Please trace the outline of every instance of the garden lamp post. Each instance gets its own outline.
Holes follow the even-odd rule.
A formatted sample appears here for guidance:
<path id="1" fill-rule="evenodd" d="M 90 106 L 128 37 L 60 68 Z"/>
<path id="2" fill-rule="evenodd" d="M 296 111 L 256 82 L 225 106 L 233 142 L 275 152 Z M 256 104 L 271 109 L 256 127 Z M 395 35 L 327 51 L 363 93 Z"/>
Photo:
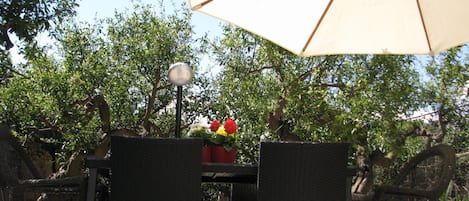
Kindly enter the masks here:
<path id="1" fill-rule="evenodd" d="M 192 69 L 185 63 L 179 62 L 171 65 L 168 72 L 169 82 L 177 86 L 177 92 L 176 113 L 176 123 L 175 136 L 176 138 L 180 138 L 181 126 L 181 121 L 182 99 L 182 86 L 189 83 L 191 81 L 193 74 Z"/>

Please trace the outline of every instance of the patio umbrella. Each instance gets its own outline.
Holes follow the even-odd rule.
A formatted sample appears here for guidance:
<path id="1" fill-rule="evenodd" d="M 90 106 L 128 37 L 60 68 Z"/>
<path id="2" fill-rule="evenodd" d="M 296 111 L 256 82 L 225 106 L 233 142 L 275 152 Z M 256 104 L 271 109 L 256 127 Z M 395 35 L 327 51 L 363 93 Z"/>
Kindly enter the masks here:
<path id="1" fill-rule="evenodd" d="M 265 38 L 294 53 L 304 56 L 336 54 L 433 54 L 469 41 L 469 1 L 465 0 L 329 0 L 290 0 L 286 1 L 274 0 L 188 0 L 190 8 L 223 20 Z"/>

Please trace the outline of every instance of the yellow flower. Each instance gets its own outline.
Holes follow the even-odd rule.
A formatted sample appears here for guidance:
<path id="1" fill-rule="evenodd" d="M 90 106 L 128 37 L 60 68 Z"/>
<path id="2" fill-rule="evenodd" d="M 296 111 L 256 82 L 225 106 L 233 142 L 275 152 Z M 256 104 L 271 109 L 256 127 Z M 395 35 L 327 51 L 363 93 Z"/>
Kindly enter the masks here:
<path id="1" fill-rule="evenodd" d="M 228 135 L 224 127 L 222 126 L 218 128 L 216 132 L 217 135 L 226 136 Z"/>

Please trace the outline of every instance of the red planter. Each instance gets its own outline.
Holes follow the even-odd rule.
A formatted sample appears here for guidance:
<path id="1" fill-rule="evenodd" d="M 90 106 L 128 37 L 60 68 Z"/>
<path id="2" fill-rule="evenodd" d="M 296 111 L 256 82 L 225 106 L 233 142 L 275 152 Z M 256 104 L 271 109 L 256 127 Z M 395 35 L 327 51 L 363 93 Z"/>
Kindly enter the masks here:
<path id="1" fill-rule="evenodd" d="M 234 149 L 234 148 L 229 151 L 225 151 L 227 150 L 222 146 L 212 146 L 211 149 L 211 158 L 212 162 L 217 163 L 233 163 L 235 159 L 236 155 L 236 149 Z"/>
<path id="2" fill-rule="evenodd" d="M 202 162 L 207 163 L 212 162 L 211 157 L 211 147 L 209 146 L 203 146 L 202 149 Z"/>

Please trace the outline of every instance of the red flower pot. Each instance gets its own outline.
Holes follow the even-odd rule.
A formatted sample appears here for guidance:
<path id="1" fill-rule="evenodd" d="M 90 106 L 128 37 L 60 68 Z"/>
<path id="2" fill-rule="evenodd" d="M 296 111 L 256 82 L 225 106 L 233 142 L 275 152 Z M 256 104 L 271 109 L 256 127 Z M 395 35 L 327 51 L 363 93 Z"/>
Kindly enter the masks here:
<path id="1" fill-rule="evenodd" d="M 228 151 L 222 146 L 212 146 L 211 149 L 211 156 L 212 162 L 219 163 L 233 163 L 235 159 L 236 153 L 236 149 L 234 149 L 234 148 L 229 151 Z"/>
<path id="2" fill-rule="evenodd" d="M 202 148 L 202 162 L 207 163 L 212 162 L 211 157 L 211 147 L 209 146 L 204 145 Z"/>

